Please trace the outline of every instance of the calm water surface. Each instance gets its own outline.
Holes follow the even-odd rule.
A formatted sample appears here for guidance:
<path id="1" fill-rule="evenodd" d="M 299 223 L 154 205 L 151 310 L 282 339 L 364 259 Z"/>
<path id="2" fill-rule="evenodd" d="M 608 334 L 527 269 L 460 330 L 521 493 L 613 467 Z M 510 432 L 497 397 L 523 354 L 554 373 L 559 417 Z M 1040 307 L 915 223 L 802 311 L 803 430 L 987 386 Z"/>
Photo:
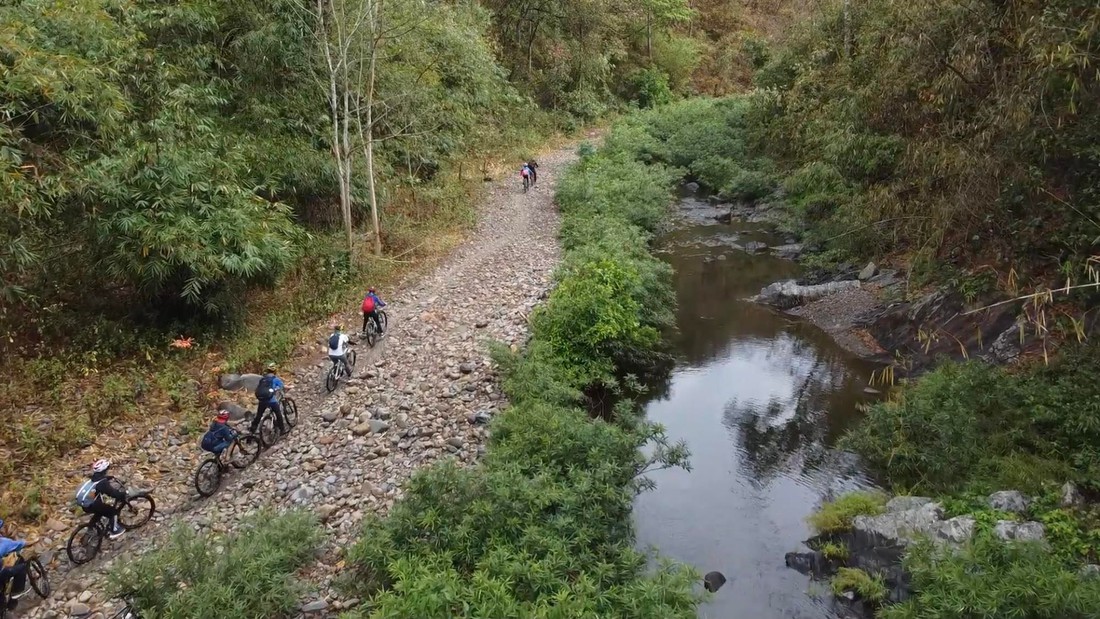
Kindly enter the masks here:
<path id="1" fill-rule="evenodd" d="M 827 449 L 856 418 L 873 367 L 844 352 L 816 327 L 742 300 L 769 283 L 798 275 L 797 264 L 765 254 L 753 254 L 737 248 L 755 240 L 777 246 L 785 241 L 758 224 L 719 224 L 711 218 L 720 211 L 705 203 L 687 197 L 682 203 L 677 227 L 662 237 L 657 253 L 674 267 L 678 302 L 678 332 L 669 335 L 679 360 L 668 384 L 658 386 L 647 406 L 647 417 L 664 425 L 672 439 L 684 439 L 691 451 L 692 471 L 672 470 L 654 473 L 657 489 L 638 497 L 634 511 L 640 547 L 655 547 L 665 556 L 696 566 L 701 573 L 719 569 L 730 581 L 699 611 L 699 617 L 722 619 L 795 619 L 833 617 L 820 585 L 811 585 L 805 576 L 784 567 L 784 553 L 798 549 L 810 533 L 804 521 L 826 492 L 869 485 L 867 479 L 846 459 Z"/>

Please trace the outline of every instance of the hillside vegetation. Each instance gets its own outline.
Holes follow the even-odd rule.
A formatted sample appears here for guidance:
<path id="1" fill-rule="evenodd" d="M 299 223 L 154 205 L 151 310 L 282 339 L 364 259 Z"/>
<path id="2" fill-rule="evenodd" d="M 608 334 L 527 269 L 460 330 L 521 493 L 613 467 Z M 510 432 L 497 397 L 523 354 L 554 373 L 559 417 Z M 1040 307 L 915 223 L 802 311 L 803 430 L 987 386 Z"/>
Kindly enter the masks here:
<path id="1" fill-rule="evenodd" d="M 37 498 L 49 487 L 48 463 L 91 443 L 102 428 L 142 412 L 167 410 L 183 423 L 194 423 L 208 408 L 207 381 L 216 369 L 248 370 L 291 355 L 304 327 L 348 303 L 351 289 L 387 284 L 454 245 L 470 224 L 481 183 L 503 157 L 517 162 L 555 130 L 570 129 L 635 100 L 649 106 L 687 90 L 700 53 L 686 32 L 700 15 L 678 0 L 636 4 L 616 0 L 543 4 L 342 0 L 336 2 L 191 0 L 169 3 L 140 0 L 17 0 L 0 8 L 0 383 L 12 405 L 0 413 L 0 478 L 6 483 L 0 515 L 39 521 L 45 516 Z"/>

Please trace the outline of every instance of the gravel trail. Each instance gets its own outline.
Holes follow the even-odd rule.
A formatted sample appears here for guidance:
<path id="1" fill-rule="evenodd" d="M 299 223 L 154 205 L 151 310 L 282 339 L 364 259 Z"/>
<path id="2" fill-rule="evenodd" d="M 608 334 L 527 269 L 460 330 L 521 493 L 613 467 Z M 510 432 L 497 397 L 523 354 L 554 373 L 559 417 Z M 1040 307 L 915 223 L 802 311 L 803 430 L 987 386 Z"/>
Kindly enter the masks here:
<path id="1" fill-rule="evenodd" d="M 159 510 L 152 524 L 104 545 L 99 558 L 86 566 L 71 568 L 63 546 L 77 519 L 73 514 L 56 515 L 34 548 L 46 557 L 54 593 L 46 602 L 16 611 L 17 617 L 50 618 L 85 616 L 97 619 L 113 610 L 114 602 L 104 598 L 104 575 L 111 565 L 152 548 L 178 522 L 220 532 L 231 531 L 243 517 L 261 508 L 303 506 L 317 511 L 328 530 L 326 545 L 309 574 L 317 595 L 302 602 L 311 608 L 310 618 L 332 615 L 347 604 L 328 585 L 339 569 L 340 552 L 356 539 L 360 521 L 368 513 L 384 514 L 402 495 L 402 487 L 415 470 L 447 456 L 472 464 L 483 454 L 487 431 L 473 416 L 496 414 L 505 404 L 491 367 L 487 343 L 493 340 L 521 346 L 526 339 L 528 314 L 547 293 L 560 254 L 556 238 L 559 220 L 553 200 L 555 182 L 575 156 L 575 144 L 541 155 L 538 185 L 524 195 L 515 173 L 490 185 L 475 232 L 433 271 L 393 291 L 380 290 L 390 320 L 388 334 L 371 350 L 364 342 L 355 347 L 359 355 L 354 377 L 332 394 L 324 393 L 321 378 L 328 364 L 323 345 L 329 324 L 316 325 L 309 351 L 282 373 L 299 408 L 299 425 L 247 470 L 230 472 L 216 495 L 202 500 L 192 487 L 192 476 L 202 456 L 196 435 L 184 436 L 169 422 L 154 428 L 130 458 L 116 459 L 115 474 L 130 481 L 130 488 L 152 487 Z M 355 303 L 341 320 L 347 329 L 357 330 L 362 322 Z M 253 407 L 250 389 L 231 394 L 239 403 Z"/>

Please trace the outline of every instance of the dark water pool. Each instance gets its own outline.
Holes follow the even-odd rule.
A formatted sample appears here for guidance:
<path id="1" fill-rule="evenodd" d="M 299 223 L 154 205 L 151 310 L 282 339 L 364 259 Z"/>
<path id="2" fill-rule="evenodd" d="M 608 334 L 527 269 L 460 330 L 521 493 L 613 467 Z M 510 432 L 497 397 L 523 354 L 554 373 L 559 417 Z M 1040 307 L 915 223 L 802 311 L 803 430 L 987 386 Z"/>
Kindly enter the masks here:
<path id="1" fill-rule="evenodd" d="M 850 462 L 828 448 L 857 417 L 873 367 L 845 352 L 816 327 L 742 300 L 774 281 L 797 276 L 798 266 L 791 261 L 739 249 L 755 241 L 774 246 L 786 241 L 759 224 L 720 224 L 712 219 L 719 211 L 704 201 L 684 198 L 676 227 L 660 239 L 658 254 L 675 268 L 678 332 L 669 335 L 679 362 L 668 383 L 657 387 L 646 409 L 649 418 L 664 425 L 672 439 L 685 439 L 691 451 L 692 472 L 668 469 L 652 476 L 658 488 L 637 498 L 634 514 L 640 547 L 655 547 L 663 555 L 697 567 L 701 573 L 718 569 L 730 580 L 699 613 L 699 617 L 722 619 L 792 619 L 831 617 L 830 604 L 819 585 L 811 585 L 806 577 L 784 566 L 784 556 L 811 535 L 804 521 L 825 493 L 869 485 L 868 479 Z"/>

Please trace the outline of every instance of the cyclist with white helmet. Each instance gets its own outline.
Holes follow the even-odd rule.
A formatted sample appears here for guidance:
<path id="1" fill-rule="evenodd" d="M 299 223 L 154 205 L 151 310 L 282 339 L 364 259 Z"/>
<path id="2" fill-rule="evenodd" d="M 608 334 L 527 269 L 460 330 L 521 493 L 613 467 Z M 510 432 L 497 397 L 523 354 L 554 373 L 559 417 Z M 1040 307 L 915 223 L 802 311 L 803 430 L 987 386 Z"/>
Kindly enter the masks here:
<path id="1" fill-rule="evenodd" d="M 104 500 L 104 496 L 119 502 L 126 502 L 127 494 L 117 479 L 109 475 L 110 460 L 104 459 L 99 459 L 92 466 L 92 473 L 89 479 L 84 482 L 77 491 L 76 496 L 77 503 L 82 507 L 85 513 L 97 515 L 108 519 L 110 526 L 109 539 L 116 539 L 126 532 L 118 522 L 118 509 Z"/>

